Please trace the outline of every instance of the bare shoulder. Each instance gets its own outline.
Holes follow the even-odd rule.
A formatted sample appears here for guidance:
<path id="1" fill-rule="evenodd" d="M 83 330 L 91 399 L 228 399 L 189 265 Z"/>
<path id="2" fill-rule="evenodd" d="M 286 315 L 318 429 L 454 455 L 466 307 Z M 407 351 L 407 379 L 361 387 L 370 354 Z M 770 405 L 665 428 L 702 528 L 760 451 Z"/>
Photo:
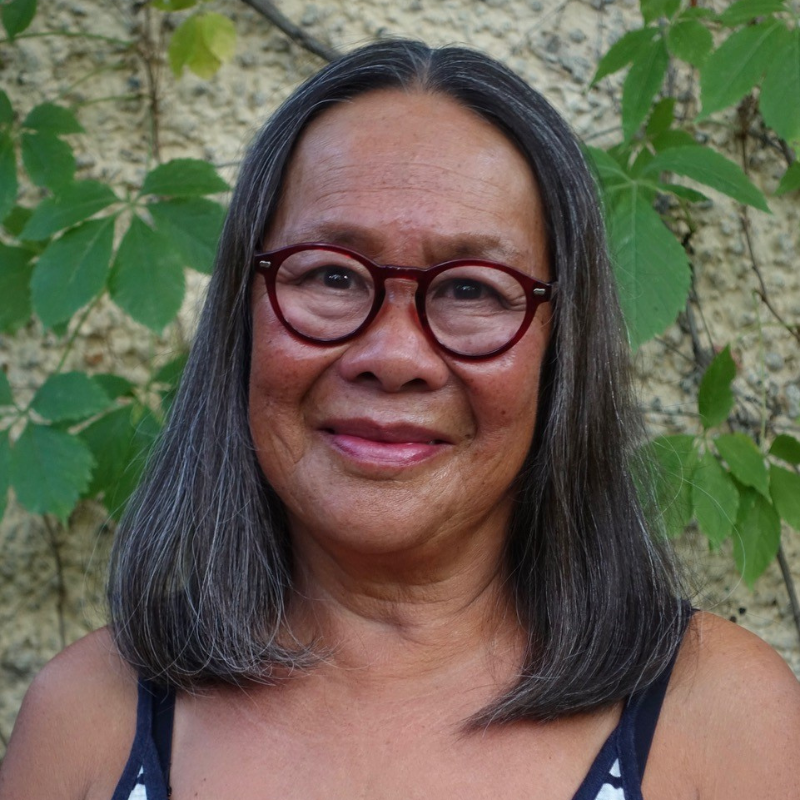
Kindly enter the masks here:
<path id="1" fill-rule="evenodd" d="M 88 798 L 105 791 L 106 798 L 113 793 L 114 784 L 122 771 L 135 733 L 137 692 L 135 674 L 119 655 L 107 630 L 102 629 L 84 637 L 51 660 L 36 677 L 27 692 L 18 716 L 0 776 L 0 800 L 22 800 L 35 797 Z"/>
<path id="2" fill-rule="evenodd" d="M 796 757 L 797 743 L 800 739 L 800 683 L 780 656 L 757 636 L 736 625 L 709 613 L 700 612 L 694 616 L 680 652 L 668 695 L 671 716 L 689 746 L 686 756 L 694 773 L 699 799 L 723 797 L 733 800 L 756 800 L 781 797 L 787 800 L 800 800 L 800 764 Z"/>

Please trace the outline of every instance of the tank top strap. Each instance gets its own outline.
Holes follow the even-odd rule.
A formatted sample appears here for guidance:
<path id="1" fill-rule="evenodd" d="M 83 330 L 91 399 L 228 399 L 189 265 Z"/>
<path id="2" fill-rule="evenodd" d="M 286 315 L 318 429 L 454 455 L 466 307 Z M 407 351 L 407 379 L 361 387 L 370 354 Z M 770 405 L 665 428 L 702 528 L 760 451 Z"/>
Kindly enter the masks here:
<path id="1" fill-rule="evenodd" d="M 669 663 L 656 680 L 645 689 L 632 695 L 628 702 L 620 724 L 620 747 L 624 758 L 635 767 L 639 785 L 643 779 L 648 758 L 663 703 L 678 655 L 677 648 Z M 684 634 L 694 610 L 688 603 L 684 601 L 682 612 Z"/>
<path id="2" fill-rule="evenodd" d="M 135 736 L 127 762 L 111 800 L 168 800 L 170 794 L 168 777 L 169 771 L 175 699 L 174 689 L 161 689 L 151 682 L 140 678 L 138 684 L 137 716 Z"/>
<path id="3" fill-rule="evenodd" d="M 144 681 L 153 698 L 152 719 L 151 723 L 152 737 L 164 782 L 167 789 L 167 797 L 171 798 L 171 789 L 169 780 L 176 694 L 173 687 L 161 688 L 154 685 L 148 681 Z"/>

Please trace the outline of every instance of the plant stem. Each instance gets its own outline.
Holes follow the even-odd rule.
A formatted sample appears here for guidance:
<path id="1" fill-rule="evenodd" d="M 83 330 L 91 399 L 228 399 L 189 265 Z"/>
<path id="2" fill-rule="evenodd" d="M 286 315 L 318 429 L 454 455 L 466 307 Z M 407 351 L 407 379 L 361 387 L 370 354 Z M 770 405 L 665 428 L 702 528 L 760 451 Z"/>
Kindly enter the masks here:
<path id="1" fill-rule="evenodd" d="M 83 101 L 72 104 L 76 107 L 83 107 L 103 102 L 114 101 L 124 102 L 128 101 L 139 100 L 146 96 L 146 95 L 139 93 L 138 94 L 116 95 L 107 96 Z"/>
<path id="2" fill-rule="evenodd" d="M 48 542 L 52 551 L 56 567 L 57 595 L 56 607 L 58 620 L 61 648 L 64 649 L 67 644 L 66 637 L 65 614 L 64 616 L 67 593 L 63 564 L 60 550 L 61 544 L 54 528 L 47 515 L 43 516 L 44 523 L 48 536 Z"/>
<path id="3" fill-rule="evenodd" d="M 137 50 L 144 66 L 147 79 L 150 117 L 151 149 L 152 155 L 157 163 L 161 163 L 160 146 L 160 126 L 158 80 L 158 73 L 155 62 L 158 57 L 152 38 L 151 23 L 151 8 L 149 3 L 144 6 L 145 15 L 144 32 L 143 39 Z"/>
<path id="4" fill-rule="evenodd" d="M 747 245 L 751 266 L 759 282 L 759 289 L 757 293 L 772 315 L 796 340 L 800 345 L 800 325 L 793 326 L 786 322 L 772 304 L 768 295 L 765 283 L 755 255 L 750 230 L 750 224 L 747 207 L 743 206 L 740 215 L 740 221 Z M 742 167 L 745 174 L 749 176 L 749 171 L 747 161 L 747 129 L 743 121 L 738 134 L 740 143 Z M 740 119 L 743 118 L 743 103 L 740 107 Z"/>
<path id="5" fill-rule="evenodd" d="M 117 62 L 112 65 L 104 65 L 97 68 L 84 75 L 62 90 L 56 96 L 56 100 L 62 99 L 80 85 L 94 77 L 105 72 L 124 68 L 125 64 L 122 62 Z"/>
<path id="6" fill-rule="evenodd" d="M 782 576 L 788 592 L 790 604 L 796 629 L 800 640 L 800 607 L 793 578 L 781 543 L 778 548 L 777 559 L 781 570 Z"/>
<path id="7" fill-rule="evenodd" d="M 768 309 L 779 324 L 800 344 L 800 325 L 792 325 L 784 320 L 780 314 L 772 304 L 767 292 L 766 286 L 759 266 L 756 260 L 750 233 L 750 225 L 746 207 L 740 216 L 741 223 L 749 253 L 751 266 L 759 282 L 759 289 L 755 290 L 757 295 Z"/>
<path id="8" fill-rule="evenodd" d="M 98 294 L 92 302 L 87 307 L 81 315 L 76 325 L 65 344 L 61 358 L 53 374 L 58 374 L 63 367 L 83 324 L 99 302 L 102 294 Z"/>
<path id="9" fill-rule="evenodd" d="M 271 22 L 288 37 L 308 51 L 328 62 L 333 61 L 342 54 L 336 49 L 325 44 L 308 33 L 280 12 L 270 0 L 242 0 Z"/>
<path id="10" fill-rule="evenodd" d="M 760 384 L 761 388 L 759 409 L 760 427 L 760 436 L 759 443 L 762 448 L 765 446 L 767 418 L 767 398 L 766 375 L 765 348 L 763 337 L 763 333 L 758 302 L 755 300 L 756 294 L 754 300 L 758 337 L 761 375 L 760 376 Z"/>

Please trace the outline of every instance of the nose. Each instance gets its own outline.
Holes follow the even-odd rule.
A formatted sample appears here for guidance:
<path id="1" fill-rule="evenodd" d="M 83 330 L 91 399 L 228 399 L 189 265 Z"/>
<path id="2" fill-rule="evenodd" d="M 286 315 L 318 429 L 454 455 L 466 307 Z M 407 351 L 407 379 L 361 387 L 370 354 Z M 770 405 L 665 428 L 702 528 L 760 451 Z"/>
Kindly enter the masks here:
<path id="1" fill-rule="evenodd" d="M 377 316 L 366 330 L 350 343 L 338 363 L 343 377 L 348 380 L 377 384 L 384 391 L 393 393 L 408 390 L 434 390 L 444 387 L 449 377 L 449 368 L 440 351 L 428 338 L 419 320 L 414 299 L 416 284 L 412 281 L 394 279 L 386 282 L 386 295 Z"/>

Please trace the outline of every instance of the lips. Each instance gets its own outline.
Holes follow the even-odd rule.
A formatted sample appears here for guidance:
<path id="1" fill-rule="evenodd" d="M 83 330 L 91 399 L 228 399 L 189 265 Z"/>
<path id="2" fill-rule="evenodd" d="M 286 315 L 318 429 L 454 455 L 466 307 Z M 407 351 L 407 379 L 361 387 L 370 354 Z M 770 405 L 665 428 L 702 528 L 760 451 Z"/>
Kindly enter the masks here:
<path id="1" fill-rule="evenodd" d="M 318 428 L 336 452 L 349 460 L 364 464 L 407 466 L 423 462 L 434 457 L 453 444 L 453 440 L 445 432 L 433 428 L 400 422 L 386 423 L 361 418 L 327 420 Z"/>

